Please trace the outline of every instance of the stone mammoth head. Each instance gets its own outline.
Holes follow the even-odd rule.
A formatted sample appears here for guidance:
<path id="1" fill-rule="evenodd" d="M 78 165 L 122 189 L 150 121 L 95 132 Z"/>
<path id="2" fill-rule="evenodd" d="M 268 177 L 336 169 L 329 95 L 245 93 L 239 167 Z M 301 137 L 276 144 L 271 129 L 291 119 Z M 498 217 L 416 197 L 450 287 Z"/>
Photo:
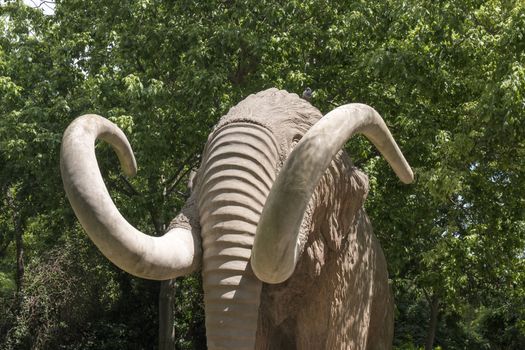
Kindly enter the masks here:
<path id="1" fill-rule="evenodd" d="M 122 217 L 109 196 L 97 165 L 93 143 L 99 137 L 114 146 L 126 174 L 134 175 L 136 164 L 130 146 L 124 135 L 114 124 L 99 116 L 85 115 L 74 120 L 64 134 L 61 152 L 61 169 L 65 190 L 76 215 L 89 236 L 106 257 L 125 271 L 140 277 L 161 280 L 181 276 L 200 269 L 203 279 L 208 349 L 299 348 L 305 349 L 370 348 L 388 347 L 391 336 L 391 302 L 384 259 L 361 206 L 367 191 L 366 177 L 355 168 L 341 148 L 354 133 L 362 133 L 374 143 L 403 182 L 408 183 L 413 179 L 412 172 L 383 121 L 375 110 L 363 104 L 350 104 L 337 108 L 323 117 L 318 110 L 296 95 L 273 88 L 246 98 L 221 119 L 208 138 L 191 196 L 164 236 L 155 238 L 139 232 Z"/>

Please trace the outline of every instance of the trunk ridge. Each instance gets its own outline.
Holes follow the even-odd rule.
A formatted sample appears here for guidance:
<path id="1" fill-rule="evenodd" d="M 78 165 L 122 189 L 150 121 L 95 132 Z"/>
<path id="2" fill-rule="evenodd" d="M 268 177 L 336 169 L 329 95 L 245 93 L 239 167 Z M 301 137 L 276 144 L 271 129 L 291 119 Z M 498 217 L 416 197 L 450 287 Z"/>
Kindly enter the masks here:
<path id="1" fill-rule="evenodd" d="M 255 345 L 261 289 L 262 283 L 254 276 L 249 263 L 254 237 L 259 219 L 265 202 L 274 181 L 278 158 L 276 143 L 270 131 L 258 125 L 247 123 L 228 125 L 217 131 L 206 147 L 200 182 L 199 209 L 201 223 L 204 254 L 202 268 L 208 349 L 253 349 Z"/>

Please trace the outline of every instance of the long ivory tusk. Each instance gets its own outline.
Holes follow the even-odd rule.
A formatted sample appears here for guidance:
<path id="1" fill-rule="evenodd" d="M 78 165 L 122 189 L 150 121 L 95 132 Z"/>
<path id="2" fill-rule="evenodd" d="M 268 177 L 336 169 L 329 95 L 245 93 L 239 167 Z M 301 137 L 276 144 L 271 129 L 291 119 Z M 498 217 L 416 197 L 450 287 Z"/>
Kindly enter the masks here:
<path id="1" fill-rule="evenodd" d="M 412 171 L 380 115 L 372 108 L 363 104 L 349 104 L 337 108 L 326 115 L 309 130 L 296 146 L 284 164 L 272 188 L 262 213 L 257 229 L 251 257 L 251 263 L 254 273 L 263 281 L 269 283 L 280 283 L 289 278 L 294 271 L 299 255 L 299 231 L 306 207 L 318 183 L 335 155 L 354 134 L 361 133 L 371 140 L 386 159 L 403 183 L 409 183 L 413 181 Z"/>
<path id="2" fill-rule="evenodd" d="M 84 115 L 74 120 L 64 132 L 61 149 L 61 172 L 65 190 L 69 200 L 81 224 L 92 240 L 107 258 L 124 270 L 134 275 L 148 279 L 163 280 L 177 277 L 194 271 L 200 262 L 200 242 L 195 242 L 195 234 L 185 228 L 174 228 L 161 237 L 148 236 L 137 230 L 121 215 L 111 199 L 103 180 L 97 163 L 94 145 L 97 138 L 103 139 L 112 145 L 116 152 L 126 174 L 133 176 L 136 172 L 136 163 L 130 146 L 124 134 L 115 124 L 97 115 Z"/>

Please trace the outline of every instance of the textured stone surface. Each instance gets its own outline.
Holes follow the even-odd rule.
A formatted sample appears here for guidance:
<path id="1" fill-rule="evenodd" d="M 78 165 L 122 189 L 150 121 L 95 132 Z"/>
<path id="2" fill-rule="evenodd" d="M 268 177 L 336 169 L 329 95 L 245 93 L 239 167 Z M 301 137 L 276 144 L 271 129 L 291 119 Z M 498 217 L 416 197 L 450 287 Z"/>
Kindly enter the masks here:
<path id="1" fill-rule="evenodd" d="M 389 289 L 386 262 L 379 244 L 373 234 L 371 225 L 362 206 L 367 194 L 368 184 L 367 177 L 353 166 L 345 153 L 340 152 L 331 164 L 316 190 L 308 208 L 301 233 L 308 237 L 303 253 L 291 278 L 282 284 L 273 285 L 265 284 L 262 291 L 257 344 L 257 349 L 390 349 L 393 335 L 393 300 Z"/>
<path id="2" fill-rule="evenodd" d="M 275 191 L 281 169 L 287 170 L 286 160 L 294 149 L 302 149 L 301 139 L 321 117 L 321 113 L 299 96 L 275 89 L 270 89 L 246 98 L 221 119 L 208 138 L 200 167 L 192 181 L 192 195 L 180 213 L 172 222 L 166 236 L 153 238 L 138 231 L 123 219 L 111 200 L 96 165 L 93 143 L 95 138 L 103 138 L 117 148 L 120 159 L 126 165 L 134 163 L 130 147 L 122 133 L 111 123 L 97 116 L 80 117 L 65 133 L 61 159 L 65 188 L 72 205 L 86 231 L 108 258 L 129 272 L 147 278 L 165 279 L 201 269 L 203 278 L 208 349 L 390 349 L 393 335 L 393 303 L 388 284 L 386 262 L 363 207 L 368 189 L 367 177 L 353 166 L 346 153 L 332 146 L 319 173 L 320 183 L 305 186 L 310 174 L 301 174 L 299 183 L 285 182 L 286 186 L 309 187 L 314 194 L 303 195 L 303 205 L 293 231 L 299 233 L 290 235 L 288 222 L 272 237 L 276 247 L 266 245 L 260 267 L 271 266 L 274 258 L 279 268 L 285 251 L 297 253 L 292 260 L 291 277 L 281 284 L 265 284 L 252 272 L 254 236 L 260 237 L 260 222 L 269 194 Z M 337 117 L 331 120 L 347 122 L 347 117 L 354 117 L 386 155 L 396 172 L 411 175 L 408 165 L 398 161 L 400 152 L 383 124 L 368 128 L 370 118 L 381 119 L 369 106 L 354 105 L 360 112 Z M 338 127 L 322 122 L 317 130 L 326 137 Z M 278 221 L 287 218 L 293 204 L 272 215 Z M 310 133 L 303 139 L 313 140 L 308 149 L 327 141 Z M 339 144 L 344 144 L 346 131 L 335 138 Z M 262 275 L 275 276 L 263 270 Z M 354 132 L 350 123 L 347 129 Z M 315 159 L 306 155 L 303 159 Z"/>
<path id="3" fill-rule="evenodd" d="M 254 311 L 258 309 L 256 342 L 253 346 L 257 349 L 390 349 L 393 333 L 393 303 L 388 284 L 386 264 L 382 251 L 372 232 L 371 225 L 362 207 L 368 190 L 367 177 L 353 166 L 347 154 L 341 150 L 330 164 L 311 198 L 298 235 L 303 247 L 297 267 L 289 280 L 277 285 L 261 284 L 255 279 L 247 260 L 241 268 L 245 271 L 237 275 L 237 287 L 232 288 L 233 294 L 244 295 L 243 291 L 255 289 L 256 293 L 251 295 L 261 299 L 250 306 L 241 301 L 236 309 L 230 306 L 236 297 L 223 301 L 223 315 L 230 313 L 243 323 L 241 329 L 233 327 L 233 336 L 245 333 Z M 259 141 L 256 149 L 266 148 L 272 155 L 270 161 L 263 161 L 260 156 L 253 156 L 258 167 L 264 167 L 273 179 L 295 146 L 309 128 L 323 116 L 319 111 L 294 94 L 272 89 L 248 97 L 222 118 L 211 135 L 203 158 L 204 164 L 197 174 L 195 182 L 201 205 L 201 215 L 204 207 L 212 207 L 217 195 L 213 193 L 207 202 L 202 199 L 210 196 L 205 170 L 211 167 L 208 153 L 215 151 L 217 143 L 235 139 L 237 153 L 251 154 L 255 150 L 238 147 L 249 138 L 240 131 L 236 138 L 231 136 L 239 126 L 246 129 L 246 124 L 255 124 L 271 132 L 274 142 L 267 141 L 263 147 Z M 259 203 L 264 203 L 271 185 L 241 180 L 232 185 L 258 197 Z M 214 316 L 214 323 L 208 322 L 207 327 L 226 329 L 231 318 Z M 231 192 L 238 206 L 257 206 L 248 198 L 242 198 Z M 257 225 L 252 225 L 243 246 L 251 246 Z M 205 291 L 217 288 L 209 284 L 209 276 L 204 274 Z M 207 237 L 205 226 L 208 219 L 201 216 L 202 236 Z M 250 221 L 256 224 L 262 208 L 259 206 Z M 227 161 L 234 167 L 240 164 L 231 153 Z M 204 269 L 207 265 L 206 255 L 211 246 L 204 246 Z M 207 308 L 220 302 L 216 299 L 207 303 Z M 220 211 L 223 204 L 217 203 L 215 210 Z M 222 136 L 229 126 L 229 137 Z M 246 143 L 255 145 L 253 138 Z M 219 234 L 228 234 L 228 229 Z"/>

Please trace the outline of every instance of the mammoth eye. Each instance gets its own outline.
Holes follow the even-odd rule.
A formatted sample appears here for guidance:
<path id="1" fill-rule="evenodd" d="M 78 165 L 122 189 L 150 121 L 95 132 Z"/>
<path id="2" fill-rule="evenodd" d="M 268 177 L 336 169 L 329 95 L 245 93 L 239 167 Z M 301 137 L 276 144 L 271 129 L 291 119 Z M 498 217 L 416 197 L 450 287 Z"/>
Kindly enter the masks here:
<path id="1" fill-rule="evenodd" d="M 291 146 L 292 148 L 295 147 L 296 144 L 302 139 L 303 135 L 301 134 L 295 134 L 292 139 Z"/>

